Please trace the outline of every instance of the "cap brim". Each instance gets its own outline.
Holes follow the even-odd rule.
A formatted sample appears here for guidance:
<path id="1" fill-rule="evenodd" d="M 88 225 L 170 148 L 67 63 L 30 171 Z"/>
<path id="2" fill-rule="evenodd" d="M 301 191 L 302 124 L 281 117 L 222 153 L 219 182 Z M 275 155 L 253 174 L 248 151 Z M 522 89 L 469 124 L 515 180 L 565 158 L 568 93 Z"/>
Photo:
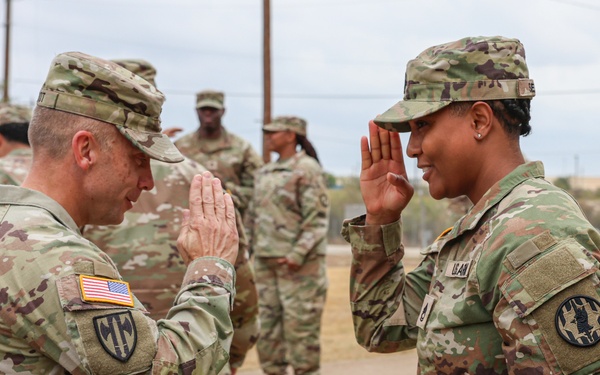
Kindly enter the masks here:
<path id="1" fill-rule="evenodd" d="M 216 101 L 205 100 L 200 102 L 199 101 L 196 105 L 196 108 L 211 107 L 209 108 L 223 109 L 224 107 L 222 104 Z"/>
<path id="2" fill-rule="evenodd" d="M 183 156 L 167 135 L 161 133 L 151 132 L 146 132 L 135 130 L 121 126 L 117 126 L 120 132 L 139 149 L 153 159 L 169 163 L 177 163 L 184 160 Z"/>
<path id="3" fill-rule="evenodd" d="M 443 108 L 451 103 L 451 101 L 426 101 L 408 100 L 398 102 L 385 112 L 379 115 L 374 119 L 374 123 L 380 127 L 389 131 L 396 132 L 410 132 L 410 128 L 408 121 L 416 119 L 433 113 Z"/>
<path id="4" fill-rule="evenodd" d="M 276 124 L 264 124 L 262 128 L 263 131 L 283 131 L 287 130 L 287 128 L 280 126 Z"/>

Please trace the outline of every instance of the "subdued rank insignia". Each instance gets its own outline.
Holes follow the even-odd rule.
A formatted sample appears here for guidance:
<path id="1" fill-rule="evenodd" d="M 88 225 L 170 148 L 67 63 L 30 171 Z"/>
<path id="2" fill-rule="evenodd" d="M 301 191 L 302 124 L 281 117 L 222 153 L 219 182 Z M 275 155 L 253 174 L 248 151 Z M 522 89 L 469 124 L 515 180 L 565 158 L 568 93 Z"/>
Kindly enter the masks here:
<path id="1" fill-rule="evenodd" d="M 424 299 L 421 310 L 417 319 L 417 323 L 416 324 L 419 328 L 424 329 L 433 306 L 435 299 L 434 297 L 428 294 L 427 294 Z"/>
<path id="2" fill-rule="evenodd" d="M 595 299 L 588 296 L 578 295 L 566 299 L 559 307 L 556 312 L 555 321 L 556 329 L 561 338 L 573 345 L 581 347 L 586 347 L 596 345 L 600 340 L 600 303 Z"/>
<path id="3" fill-rule="evenodd" d="M 137 332 L 134 320 L 130 311 L 121 312 L 110 314 L 93 318 L 94 326 L 97 337 L 105 351 L 113 357 L 122 362 L 127 362 L 133 353 L 135 349 L 137 341 Z"/>

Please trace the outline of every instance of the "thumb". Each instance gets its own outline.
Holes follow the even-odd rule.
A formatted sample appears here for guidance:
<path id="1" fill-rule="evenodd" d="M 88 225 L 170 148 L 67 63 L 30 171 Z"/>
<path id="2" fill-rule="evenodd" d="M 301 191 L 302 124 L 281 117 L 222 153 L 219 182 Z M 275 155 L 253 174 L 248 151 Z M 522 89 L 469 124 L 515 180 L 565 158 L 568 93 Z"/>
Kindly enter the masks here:
<path id="1" fill-rule="evenodd" d="M 388 182 L 397 187 L 401 188 L 405 188 L 410 186 L 410 184 L 407 179 L 403 175 L 397 174 L 390 172 L 389 171 L 386 177 L 387 177 Z"/>

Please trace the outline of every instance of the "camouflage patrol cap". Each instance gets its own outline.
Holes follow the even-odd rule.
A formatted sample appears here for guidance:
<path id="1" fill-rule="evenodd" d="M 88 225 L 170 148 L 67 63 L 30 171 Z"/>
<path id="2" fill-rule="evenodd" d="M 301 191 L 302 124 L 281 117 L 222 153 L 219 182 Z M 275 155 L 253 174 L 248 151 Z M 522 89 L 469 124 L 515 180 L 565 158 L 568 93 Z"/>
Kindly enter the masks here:
<path id="1" fill-rule="evenodd" d="M 95 57 L 79 52 L 68 52 L 57 55 L 51 64 L 48 75 L 38 97 L 37 106 L 49 108 L 91 118 L 115 125 L 122 134 L 137 147 L 153 159 L 171 163 L 183 161 L 183 157 L 168 136 L 162 134 L 160 115 L 165 98 L 163 94 L 147 81 L 137 75 L 113 62 Z"/>
<path id="2" fill-rule="evenodd" d="M 151 64 L 145 60 L 141 59 L 114 59 L 110 61 L 112 61 L 123 67 L 128 70 L 140 76 L 149 82 L 156 87 L 155 78 L 157 73 L 155 67 Z"/>
<path id="3" fill-rule="evenodd" d="M 491 37 L 470 37 L 428 48 L 407 64 L 404 93 L 404 98 L 388 110 L 375 118 L 374 123 L 385 129 L 397 132 L 409 132 L 410 128 L 407 122 L 433 113 L 456 101 L 467 101 L 509 99 L 532 99 L 535 95 L 534 83 L 529 77 L 524 48 L 520 41 L 499 36 Z"/>
<path id="4" fill-rule="evenodd" d="M 302 136 L 306 136 L 306 130 L 307 124 L 305 120 L 301 118 L 293 116 L 281 116 L 274 118 L 272 122 L 263 126 L 263 131 L 269 131 L 273 132 L 280 131 L 291 131 Z"/>
<path id="5" fill-rule="evenodd" d="M 196 108 L 209 107 L 219 109 L 224 109 L 224 93 L 222 92 L 211 90 L 204 90 L 196 94 Z"/>
<path id="6" fill-rule="evenodd" d="M 7 124 L 27 124 L 31 121 L 32 109 L 25 106 L 5 103 L 0 103 L 0 126 Z"/>

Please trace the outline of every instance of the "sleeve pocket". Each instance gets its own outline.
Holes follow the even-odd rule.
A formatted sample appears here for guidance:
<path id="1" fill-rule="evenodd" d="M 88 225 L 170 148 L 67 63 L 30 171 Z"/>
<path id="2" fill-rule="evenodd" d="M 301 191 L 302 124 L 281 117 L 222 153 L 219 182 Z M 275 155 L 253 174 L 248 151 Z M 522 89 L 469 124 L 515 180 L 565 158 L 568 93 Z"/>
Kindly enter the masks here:
<path id="1" fill-rule="evenodd" d="M 553 246 L 554 249 L 547 252 L 520 267 L 515 274 L 508 279 L 501 287 L 501 291 L 519 317 L 523 318 L 565 289 L 598 272 L 598 268 L 582 249 L 580 245 L 573 240 L 565 240 Z"/>

